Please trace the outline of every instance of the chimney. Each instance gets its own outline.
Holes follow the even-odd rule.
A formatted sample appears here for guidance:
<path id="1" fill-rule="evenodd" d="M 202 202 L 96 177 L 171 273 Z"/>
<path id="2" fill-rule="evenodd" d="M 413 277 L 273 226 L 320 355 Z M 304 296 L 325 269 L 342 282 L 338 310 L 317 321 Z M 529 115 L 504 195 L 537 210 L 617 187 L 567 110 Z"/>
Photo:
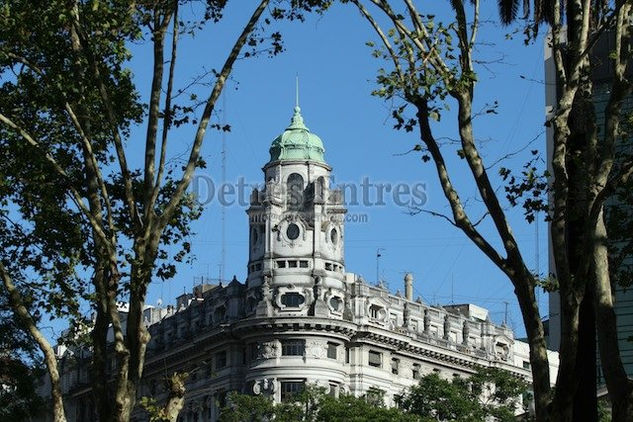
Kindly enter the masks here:
<path id="1" fill-rule="evenodd" d="M 406 273 L 405 278 L 404 276 L 405 292 L 405 296 L 407 300 L 411 301 L 413 296 L 413 277 L 411 273 Z"/>

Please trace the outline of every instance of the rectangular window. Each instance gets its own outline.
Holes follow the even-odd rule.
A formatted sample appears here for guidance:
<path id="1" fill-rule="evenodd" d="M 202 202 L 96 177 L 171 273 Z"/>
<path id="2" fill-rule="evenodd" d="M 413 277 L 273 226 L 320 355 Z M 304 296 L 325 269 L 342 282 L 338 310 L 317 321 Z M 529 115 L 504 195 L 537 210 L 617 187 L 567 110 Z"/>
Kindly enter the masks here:
<path id="1" fill-rule="evenodd" d="M 347 346 L 345 349 L 345 363 L 348 364 L 350 363 L 350 350 Z"/>
<path id="2" fill-rule="evenodd" d="M 332 397 L 337 397 L 338 389 L 339 388 L 338 384 L 334 382 L 330 382 L 329 384 L 329 388 L 328 395 Z"/>
<path id="3" fill-rule="evenodd" d="M 286 266 L 286 261 L 276 261 L 277 267 L 280 268 L 285 268 Z"/>
<path id="4" fill-rule="evenodd" d="M 308 261 L 302 260 L 300 261 L 299 262 L 300 268 L 308 268 L 309 264 L 308 266 Z"/>
<path id="5" fill-rule="evenodd" d="M 378 367 L 379 369 L 382 365 L 382 356 L 380 352 L 374 351 L 369 351 L 369 366 Z"/>
<path id="6" fill-rule="evenodd" d="M 290 260 L 292 261 L 288 261 L 288 267 L 291 268 L 297 268 L 297 261 L 295 260 Z"/>
<path id="7" fill-rule="evenodd" d="M 337 356 L 338 344 L 334 343 L 328 342 L 327 355 L 328 358 L 333 359 L 337 359 Z"/>
<path id="8" fill-rule="evenodd" d="M 325 269 L 329 271 L 333 270 L 332 269 L 332 264 L 330 263 L 325 263 Z"/>
<path id="9" fill-rule="evenodd" d="M 530 369 L 531 366 L 529 361 L 525 361 L 524 359 L 523 364 L 523 368 L 526 369 Z"/>
<path id="10" fill-rule="evenodd" d="M 295 396 L 303 391 L 305 382 L 303 381 L 281 381 L 281 401 L 283 402 L 292 401 Z"/>
<path id="11" fill-rule="evenodd" d="M 370 308 L 370 317 L 376 319 L 380 318 L 380 316 L 382 308 L 379 306 L 375 305 L 371 305 Z"/>
<path id="12" fill-rule="evenodd" d="M 400 363 L 399 359 L 395 358 L 392 358 L 391 364 L 391 368 L 392 374 L 393 374 L 397 375 L 399 372 L 399 363 Z"/>
<path id="13" fill-rule="evenodd" d="M 282 342 L 282 356 L 303 356 L 305 349 L 305 340 L 286 340 Z"/>
<path id="14" fill-rule="evenodd" d="M 412 378 L 415 380 L 419 380 L 421 377 L 421 368 L 420 364 L 413 364 L 412 371 Z"/>
<path id="15" fill-rule="evenodd" d="M 227 365 L 227 352 L 225 351 L 220 351 L 215 354 L 215 369 L 218 370 L 225 368 Z"/>

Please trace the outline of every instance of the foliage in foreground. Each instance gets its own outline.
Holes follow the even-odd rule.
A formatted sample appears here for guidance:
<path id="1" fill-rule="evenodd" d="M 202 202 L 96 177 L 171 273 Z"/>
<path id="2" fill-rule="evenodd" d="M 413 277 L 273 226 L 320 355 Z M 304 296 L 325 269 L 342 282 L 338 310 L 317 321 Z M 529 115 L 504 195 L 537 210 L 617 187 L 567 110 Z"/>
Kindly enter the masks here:
<path id="1" fill-rule="evenodd" d="M 42 399 L 36 393 L 36 381 L 41 374 L 41 368 L 32 364 L 38 360 L 36 345 L 20 328 L 20 322 L 10 311 L 6 302 L 6 298 L 0 295 L 0 420 L 17 422 L 29 420 L 42 412 L 44 403 Z"/>
<path id="2" fill-rule="evenodd" d="M 335 397 L 328 395 L 323 388 L 311 386 L 295 397 L 295 401 L 278 404 L 274 404 L 271 398 L 264 396 L 253 396 L 236 393 L 229 394 L 226 406 L 221 410 L 220 422 L 261 422 L 274 420 L 278 422 L 304 421 L 317 422 L 333 421 L 374 422 L 423 422 L 441 420 L 464 421 L 515 421 L 515 410 L 520 409 L 520 399 L 527 391 L 527 384 L 505 371 L 493 368 L 481 370 L 467 379 L 459 378 L 447 380 L 434 373 L 424 376 L 417 385 L 404 392 L 402 396 L 396 397 L 396 407 L 386 407 L 381 390 L 372 390 L 362 397 L 345 394 Z"/>

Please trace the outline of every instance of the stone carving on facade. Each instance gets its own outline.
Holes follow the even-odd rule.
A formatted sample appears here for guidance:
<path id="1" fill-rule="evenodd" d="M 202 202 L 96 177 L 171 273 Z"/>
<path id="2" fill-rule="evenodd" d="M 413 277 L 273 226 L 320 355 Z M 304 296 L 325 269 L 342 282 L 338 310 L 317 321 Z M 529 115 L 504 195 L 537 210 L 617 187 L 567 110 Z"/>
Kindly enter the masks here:
<path id="1" fill-rule="evenodd" d="M 430 333 L 430 317 L 428 309 L 425 309 L 424 312 L 423 322 L 423 326 L 424 334 L 429 335 Z"/>
<path id="2" fill-rule="evenodd" d="M 312 305 L 310 313 L 315 316 L 325 317 L 329 317 L 329 310 L 328 306 L 323 299 L 324 295 L 323 282 L 322 278 L 319 276 L 314 276 L 314 287 L 313 285 L 314 302 Z"/>
<path id="3" fill-rule="evenodd" d="M 320 359 L 326 357 L 326 346 L 324 342 L 320 340 L 312 339 L 308 339 L 306 342 L 305 356 L 309 358 L 313 358 Z"/>
<path id="4" fill-rule="evenodd" d="M 444 319 L 443 332 L 443 339 L 445 340 L 449 340 L 450 338 L 450 326 L 451 328 L 450 320 L 448 315 L 445 315 Z"/>
<path id="5" fill-rule="evenodd" d="M 256 316 L 273 317 L 273 293 L 272 289 L 270 285 L 270 276 L 264 276 L 264 280 L 260 288 L 260 294 L 261 298 L 257 306 L 256 311 Z"/>
<path id="6" fill-rule="evenodd" d="M 469 344 L 469 340 L 470 328 L 469 323 L 466 319 L 463 324 L 462 335 L 463 335 L 463 339 L 462 343 L 465 347 L 466 346 Z"/>
<path id="7" fill-rule="evenodd" d="M 329 309 L 332 314 L 338 315 L 342 315 L 344 311 L 345 306 L 344 301 L 341 294 L 332 290 L 330 287 L 324 296 L 324 300 Z M 338 306 L 334 306 L 335 303 Z"/>
<path id="8" fill-rule="evenodd" d="M 369 316 L 369 318 L 372 322 L 376 322 L 390 326 L 391 322 L 389 313 L 387 311 L 388 304 L 383 300 L 376 298 L 368 298 L 365 303 L 365 315 Z M 374 306 L 378 307 L 379 309 L 376 316 L 372 316 L 372 307 Z"/>
<path id="9" fill-rule="evenodd" d="M 258 356 L 257 354 L 258 359 L 270 359 L 278 357 L 279 349 L 278 345 L 276 341 L 269 341 L 267 342 L 263 342 L 258 345 Z"/>
<path id="10" fill-rule="evenodd" d="M 257 307 L 259 303 L 263 298 L 262 291 L 263 286 L 260 286 L 259 289 L 252 289 L 247 292 L 246 297 L 244 302 L 246 307 L 245 312 L 248 316 L 253 313 L 256 313 Z"/>
<path id="11" fill-rule="evenodd" d="M 274 378 L 264 378 L 255 381 L 252 388 L 253 393 L 257 395 L 263 394 L 268 395 L 272 395 L 275 391 L 275 387 L 276 383 Z"/>
<path id="12" fill-rule="evenodd" d="M 314 300 L 312 289 L 307 287 L 302 289 L 300 289 L 293 285 L 284 286 L 278 287 L 274 293 L 274 303 L 276 308 L 282 311 L 289 311 L 303 314 L 307 313 L 307 311 L 311 306 Z M 297 306 L 287 306 L 282 303 L 283 296 L 289 293 L 299 293 L 303 298 L 303 302 Z"/>
<path id="13" fill-rule="evenodd" d="M 403 316 L 403 328 L 407 329 L 411 329 L 410 312 L 408 307 L 408 303 L 404 303 Z"/>
<path id="14" fill-rule="evenodd" d="M 346 320 L 351 321 L 353 320 L 353 316 L 351 300 L 349 295 L 345 293 L 344 300 L 344 304 L 343 319 Z"/>

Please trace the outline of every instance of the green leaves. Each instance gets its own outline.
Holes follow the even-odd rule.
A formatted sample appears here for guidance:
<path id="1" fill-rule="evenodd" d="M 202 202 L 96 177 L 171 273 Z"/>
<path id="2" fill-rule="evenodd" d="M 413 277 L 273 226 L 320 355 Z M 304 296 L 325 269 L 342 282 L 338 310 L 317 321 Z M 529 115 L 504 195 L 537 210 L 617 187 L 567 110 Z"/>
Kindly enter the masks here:
<path id="1" fill-rule="evenodd" d="M 326 389 L 308 385 L 304 391 L 295 397 L 296 401 L 274 404 L 271 398 L 264 395 L 253 396 L 231 393 L 227 400 L 227 404 L 221 411 L 220 422 L 250 421 L 255 422 L 274 421 L 311 422 L 423 422 L 439 420 L 461 421 L 465 422 L 489 420 L 514 422 L 514 411 L 520 408 L 521 397 L 527 390 L 527 383 L 504 370 L 493 368 L 484 368 L 467 378 L 455 378 L 451 381 L 441 378 L 435 373 L 424 376 L 418 384 L 406 390 L 400 395 L 395 397 L 397 407 L 386 407 L 384 403 L 384 391 L 374 388 L 361 397 L 345 394 L 334 397 L 326 393 Z"/>
<path id="2" fill-rule="evenodd" d="M 450 380 L 443 379 L 437 373 L 431 373 L 423 377 L 418 385 L 414 386 L 399 399 L 398 405 L 408 413 L 418 416 L 423 420 L 435 420 L 468 421 L 483 420 L 514 421 L 514 414 L 519 405 L 520 396 L 527 390 L 527 384 L 506 371 L 494 368 L 483 368 L 468 378 L 454 378 Z"/>
<path id="3" fill-rule="evenodd" d="M 241 422 L 245 421 L 262 422 L 273 420 L 280 422 L 414 422 L 421 420 L 414 415 L 407 414 L 396 408 L 389 408 L 384 405 L 382 395 L 369 394 L 363 397 L 356 397 L 352 395 L 340 394 L 339 398 L 327 394 L 324 388 L 312 386 L 307 386 L 304 391 L 296 396 L 296 401 L 275 404 L 270 397 L 262 395 L 253 396 L 234 393 L 229 394 L 226 405 L 221 411 L 219 422 Z"/>
<path id="4" fill-rule="evenodd" d="M 506 194 L 506 198 L 513 207 L 520 205 L 524 208 L 524 214 L 527 222 L 532 223 L 538 212 L 545 212 L 545 218 L 549 219 L 549 204 L 547 196 L 550 188 L 548 181 L 550 175 L 548 171 L 542 168 L 543 164 L 539 150 L 533 150 L 531 159 L 527 161 L 519 175 L 515 176 L 512 170 L 504 167 L 499 168 L 499 174 L 505 183 L 504 189 Z"/>

